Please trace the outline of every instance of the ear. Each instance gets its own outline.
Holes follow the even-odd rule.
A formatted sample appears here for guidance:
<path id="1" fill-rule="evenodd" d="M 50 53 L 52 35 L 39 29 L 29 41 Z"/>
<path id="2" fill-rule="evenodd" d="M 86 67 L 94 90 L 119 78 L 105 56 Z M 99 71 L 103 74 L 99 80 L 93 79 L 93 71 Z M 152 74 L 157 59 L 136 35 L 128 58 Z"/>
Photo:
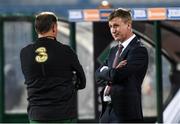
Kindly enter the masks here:
<path id="1" fill-rule="evenodd" d="M 52 27 L 52 32 L 55 33 L 56 31 L 56 24 L 53 24 Z"/>
<path id="2" fill-rule="evenodd" d="M 55 25 L 53 23 L 52 27 L 52 31 L 54 34 L 55 30 Z"/>
<path id="3" fill-rule="evenodd" d="M 131 23 L 128 23 L 128 29 L 131 29 L 131 25 L 132 27 Z"/>

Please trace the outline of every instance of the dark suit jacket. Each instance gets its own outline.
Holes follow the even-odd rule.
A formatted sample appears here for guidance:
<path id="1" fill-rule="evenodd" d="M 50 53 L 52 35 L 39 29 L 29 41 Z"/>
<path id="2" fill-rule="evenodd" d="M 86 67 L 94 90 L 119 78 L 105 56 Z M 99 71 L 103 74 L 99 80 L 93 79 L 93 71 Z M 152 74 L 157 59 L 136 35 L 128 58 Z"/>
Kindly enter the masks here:
<path id="1" fill-rule="evenodd" d="M 116 114 L 121 121 L 126 122 L 130 122 L 134 120 L 142 120 L 143 118 L 141 100 L 141 85 L 145 76 L 148 65 L 148 55 L 147 50 L 137 38 L 138 37 L 135 37 L 124 50 L 119 59 L 119 62 L 123 60 L 127 60 L 127 64 L 124 68 L 116 69 L 112 68 L 112 66 L 115 56 L 117 50 L 117 46 L 112 48 L 111 49 L 109 55 L 107 59 L 104 63 L 99 69 L 96 70 L 96 77 L 98 81 L 111 81 L 112 83 L 111 97 L 112 101 L 112 105 Z M 108 66 L 109 68 L 100 72 L 101 67 L 103 67 L 104 66 Z M 103 108 L 102 113 L 103 113 L 105 109 L 106 103 L 102 101 Z M 103 92 L 102 90 L 101 94 L 101 98 L 102 98 Z"/>

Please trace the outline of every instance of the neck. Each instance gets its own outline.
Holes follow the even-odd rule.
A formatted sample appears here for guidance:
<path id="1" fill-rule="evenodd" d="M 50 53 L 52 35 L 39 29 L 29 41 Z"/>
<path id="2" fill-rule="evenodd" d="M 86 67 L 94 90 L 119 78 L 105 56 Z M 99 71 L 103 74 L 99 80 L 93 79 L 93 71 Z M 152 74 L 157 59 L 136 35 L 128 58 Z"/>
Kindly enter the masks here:
<path id="1" fill-rule="evenodd" d="M 124 41 L 119 41 L 117 42 L 123 43 L 124 42 L 134 35 L 135 34 L 131 32 L 129 35 L 127 35 L 126 39 L 122 40 Z"/>
<path id="2" fill-rule="evenodd" d="M 53 35 L 47 34 L 46 35 L 38 34 L 38 38 L 46 37 L 47 38 L 51 39 L 55 39 L 57 38 Z"/>

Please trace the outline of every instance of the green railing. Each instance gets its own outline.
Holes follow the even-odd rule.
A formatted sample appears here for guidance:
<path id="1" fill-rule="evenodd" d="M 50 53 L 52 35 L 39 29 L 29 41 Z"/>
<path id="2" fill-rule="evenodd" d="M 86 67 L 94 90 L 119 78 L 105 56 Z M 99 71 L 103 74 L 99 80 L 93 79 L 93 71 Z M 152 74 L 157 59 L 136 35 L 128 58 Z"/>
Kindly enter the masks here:
<path id="1" fill-rule="evenodd" d="M 0 123 L 3 122 L 4 112 L 4 73 L 3 69 L 4 65 L 4 56 L 3 41 L 3 21 L 1 17 L 0 18 Z"/>

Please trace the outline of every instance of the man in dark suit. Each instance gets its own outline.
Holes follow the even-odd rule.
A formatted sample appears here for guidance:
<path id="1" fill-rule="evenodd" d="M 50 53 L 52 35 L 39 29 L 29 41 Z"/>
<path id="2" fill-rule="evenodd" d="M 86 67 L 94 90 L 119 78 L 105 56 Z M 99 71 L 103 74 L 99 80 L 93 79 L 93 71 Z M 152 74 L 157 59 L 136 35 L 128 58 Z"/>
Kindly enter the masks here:
<path id="1" fill-rule="evenodd" d="M 77 90 L 85 88 L 86 82 L 85 75 L 82 67 L 78 60 L 77 56 L 70 47 L 61 43 L 56 40 L 57 34 L 57 18 L 55 14 L 51 12 L 42 12 L 36 16 L 35 23 L 35 28 L 38 35 L 38 39 L 34 43 L 29 45 L 25 47 L 21 50 L 20 56 L 22 71 L 24 75 L 25 79 L 25 84 L 27 85 L 28 101 L 28 116 L 31 122 L 39 123 L 44 122 L 48 123 L 51 122 L 55 123 L 58 122 L 75 122 L 77 117 L 77 107 L 76 100 Z M 77 80 L 74 84 L 73 77 L 74 73 L 76 73 Z"/>
<path id="2" fill-rule="evenodd" d="M 111 33 L 114 39 L 118 42 L 117 46 L 111 48 L 109 55 L 103 65 L 102 65 L 96 70 L 96 74 L 97 80 L 105 85 L 101 93 L 102 105 L 102 112 L 100 118 L 100 122 L 104 123 L 117 122 L 142 122 L 143 120 L 142 108 L 141 99 L 141 87 L 148 65 L 148 55 L 147 50 L 136 36 L 132 31 L 132 20 L 131 16 L 130 11 L 123 9 L 116 9 L 109 15 L 108 21 Z"/>

